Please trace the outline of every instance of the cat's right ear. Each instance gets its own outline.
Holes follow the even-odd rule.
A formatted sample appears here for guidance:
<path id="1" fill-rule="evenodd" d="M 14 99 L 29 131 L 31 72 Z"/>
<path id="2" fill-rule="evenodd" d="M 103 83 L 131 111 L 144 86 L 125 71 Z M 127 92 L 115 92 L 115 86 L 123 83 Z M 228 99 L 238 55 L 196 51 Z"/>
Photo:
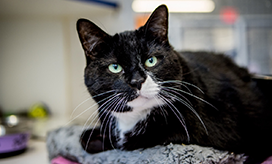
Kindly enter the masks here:
<path id="1" fill-rule="evenodd" d="M 86 56 L 87 62 L 89 61 L 87 60 L 94 60 L 99 53 L 104 50 L 105 45 L 106 41 L 110 38 L 110 35 L 109 35 L 92 22 L 86 19 L 79 19 L 77 22 L 77 30 L 79 37 L 80 40 Z"/>

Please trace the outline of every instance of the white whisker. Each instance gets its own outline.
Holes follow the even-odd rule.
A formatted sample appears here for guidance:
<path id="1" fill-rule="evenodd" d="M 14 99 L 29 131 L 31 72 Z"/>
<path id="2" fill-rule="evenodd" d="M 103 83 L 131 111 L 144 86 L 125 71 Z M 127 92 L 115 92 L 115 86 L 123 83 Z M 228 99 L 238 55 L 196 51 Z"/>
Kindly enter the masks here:
<path id="1" fill-rule="evenodd" d="M 218 110 L 217 108 L 205 100 L 199 97 L 187 92 L 180 89 L 175 88 L 171 87 L 167 87 L 167 88 L 175 90 L 183 93 L 195 98 L 209 105 L 215 109 Z"/>
<path id="2" fill-rule="evenodd" d="M 183 84 L 189 85 L 197 89 L 203 94 L 205 93 L 200 89 L 200 88 L 195 85 L 184 81 L 176 80 L 167 80 L 169 81 L 158 82 L 161 84 L 170 83 L 174 83 L 179 84 L 183 86 L 186 86 Z"/>
<path id="3" fill-rule="evenodd" d="M 162 113 L 164 116 L 166 124 L 168 124 L 167 120 L 167 116 L 166 118 L 167 112 L 163 107 L 163 105 L 160 105 L 160 104 L 157 99 L 158 98 L 160 97 L 155 98 L 157 97 L 154 97 L 154 98 L 157 103 L 159 107 L 162 112 Z M 165 113 L 165 111 L 166 112 L 166 116 Z"/>
<path id="4" fill-rule="evenodd" d="M 70 120 L 72 118 L 75 111 L 83 104 L 88 101 L 92 99 L 92 97 L 89 97 L 89 98 L 85 100 L 75 107 L 75 108 L 72 112 L 70 116 Z"/>
<path id="5" fill-rule="evenodd" d="M 109 137 L 110 143 L 113 149 L 116 151 L 116 149 L 113 144 L 112 141 L 111 137 L 112 139 L 111 135 L 112 137 L 111 133 L 112 127 L 113 118 L 115 117 L 112 117 L 110 121 L 109 130 Z"/>
<path id="6" fill-rule="evenodd" d="M 104 120 L 108 117 L 107 122 L 106 122 L 103 134 L 103 151 L 104 149 L 104 145 L 106 133 L 108 122 L 109 124 L 109 119 L 110 121 L 112 117 L 113 116 L 109 115 L 105 117 Z M 100 134 L 102 129 L 103 128 L 100 128 Z M 107 128 L 110 130 L 110 127 Z M 110 113 L 109 111 L 108 113 Z M 109 135 L 108 137 L 110 137 Z"/>
<path id="7" fill-rule="evenodd" d="M 100 110 L 100 113 L 102 113 L 99 117 L 99 112 L 90 124 L 89 123 L 88 129 L 90 126 L 91 124 L 92 126 L 93 121 L 97 119 L 98 117 L 100 118 L 106 113 L 108 108 L 109 108 L 109 104 L 116 100 L 117 98 L 115 97 L 121 94 L 115 94 L 115 95 L 101 105 L 97 110 Z M 87 123 L 89 121 L 87 120 L 84 125 L 83 128 L 84 130 Z M 96 126 L 99 121 L 99 119 L 98 119 L 94 127 L 96 127 Z"/>
<path id="8" fill-rule="evenodd" d="M 111 102 L 107 104 L 107 107 L 106 105 L 104 110 L 103 108 L 103 112 L 100 116 L 100 118 L 105 114 L 103 113 L 107 113 L 104 119 L 103 120 L 102 124 L 101 122 L 100 130 L 104 129 L 103 128 L 103 126 L 104 122 L 109 114 L 111 114 L 108 109 L 111 108 L 111 107 L 117 105 L 115 104 L 119 102 L 118 101 L 122 98 L 116 97 L 111 101 Z"/>
<path id="9" fill-rule="evenodd" d="M 196 88 L 197 89 L 203 94 L 205 94 L 202 89 L 201 89 L 195 85 L 184 81 L 181 81 L 181 83 L 183 83 L 187 85 L 189 85 Z"/>
<path id="10" fill-rule="evenodd" d="M 159 84 L 161 84 L 172 83 L 181 85 L 187 89 L 190 93 L 192 93 L 190 89 L 185 85 L 179 81 L 171 81 L 173 80 L 169 81 L 159 82 Z"/>
<path id="11" fill-rule="evenodd" d="M 162 95 L 159 96 L 161 100 L 165 102 L 166 105 L 167 103 L 167 105 L 172 111 L 176 116 L 177 117 L 179 121 L 182 125 L 183 126 L 186 133 L 188 142 L 190 142 L 190 137 L 187 129 L 186 124 L 183 117 L 176 107 L 167 99 Z M 180 117 L 179 117 L 175 111 L 175 110 L 179 113 Z"/>
<path id="12" fill-rule="evenodd" d="M 94 104 L 90 107 L 89 107 L 82 112 L 71 120 L 66 123 L 65 126 L 66 126 L 72 122 L 86 112 L 98 104 L 96 103 Z"/>
<path id="13" fill-rule="evenodd" d="M 185 101 L 175 95 L 174 95 L 171 93 L 164 91 L 165 93 L 170 95 L 170 96 L 183 104 L 193 112 L 197 117 L 201 123 L 205 130 L 207 135 L 208 135 L 208 132 L 206 127 L 202 119 L 201 118 L 192 106 Z"/>
<path id="14" fill-rule="evenodd" d="M 99 111 L 101 108 L 102 107 L 106 104 L 106 106 L 108 102 L 111 102 L 115 100 L 118 95 L 119 97 L 120 93 L 118 94 L 115 93 L 112 97 L 101 105 L 98 109 Z M 85 149 L 86 150 L 88 145 L 90 141 L 90 139 L 93 133 L 94 129 L 95 128 L 93 128 L 91 133 L 87 141 L 87 143 Z M 87 129 L 89 129 L 92 124 L 92 122 L 96 119 L 96 117 L 91 123 L 91 124 L 88 125 Z M 96 127 L 99 121 L 100 120 L 97 120 L 94 126 L 95 127 Z M 105 110 L 107 106 L 105 107 L 101 110 L 102 113 L 103 109 L 105 112 Z M 83 129 L 85 129 L 86 123 L 85 123 L 83 127 Z M 105 113 L 104 111 L 103 113 L 100 117 Z M 84 136 L 85 131 L 83 134 Z"/>
<path id="15" fill-rule="evenodd" d="M 66 123 L 65 126 L 66 126 L 76 119 L 89 110 L 98 104 L 114 96 L 115 95 L 110 95 L 112 96 L 109 96 L 94 104 L 90 107 L 86 109 L 74 118 Z"/>
<path id="16" fill-rule="evenodd" d="M 116 92 L 116 90 L 112 90 L 105 92 L 92 96 L 93 98 L 107 94 L 107 93 Z"/>
<path id="17" fill-rule="evenodd" d="M 165 90 L 175 93 L 175 94 L 180 96 L 186 100 L 192 107 L 193 105 L 192 104 L 186 97 L 172 89 L 170 89 L 167 87 L 162 87 L 164 91 Z"/>

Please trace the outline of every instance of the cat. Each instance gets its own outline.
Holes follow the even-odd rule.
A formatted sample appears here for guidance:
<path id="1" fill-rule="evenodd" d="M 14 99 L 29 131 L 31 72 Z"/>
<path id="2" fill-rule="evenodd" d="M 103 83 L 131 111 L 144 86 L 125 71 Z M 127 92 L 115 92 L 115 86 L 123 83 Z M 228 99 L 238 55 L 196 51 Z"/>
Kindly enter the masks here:
<path id="1" fill-rule="evenodd" d="M 80 142 L 83 148 L 90 153 L 96 153 L 112 149 L 132 150 L 151 147 L 158 145 L 166 145 L 170 143 L 179 144 L 196 144 L 202 146 L 213 147 L 220 150 L 225 150 L 236 153 L 244 153 L 249 156 L 247 163 L 253 163 L 260 162 L 272 154 L 272 135 L 270 131 L 272 124 L 272 114 L 267 105 L 268 103 L 247 69 L 236 65 L 231 59 L 224 55 L 210 52 L 176 52 L 169 42 L 168 37 L 168 8 L 164 5 L 160 5 L 150 16 L 145 25 L 134 31 L 126 31 L 112 36 L 101 30 L 98 26 L 86 19 L 78 19 L 77 24 L 77 31 L 86 57 L 85 84 L 90 94 L 99 106 L 98 110 L 101 127 L 86 130 L 82 133 Z"/>

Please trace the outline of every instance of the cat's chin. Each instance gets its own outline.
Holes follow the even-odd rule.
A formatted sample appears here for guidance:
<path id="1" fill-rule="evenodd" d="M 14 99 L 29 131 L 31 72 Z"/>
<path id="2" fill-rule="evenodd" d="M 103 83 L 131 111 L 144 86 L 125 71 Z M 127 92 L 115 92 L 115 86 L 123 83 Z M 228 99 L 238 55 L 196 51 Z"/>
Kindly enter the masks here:
<path id="1" fill-rule="evenodd" d="M 132 108 L 133 111 L 143 111 L 141 110 L 151 109 L 164 104 L 163 103 L 161 100 L 154 97 L 150 98 L 145 97 L 140 95 L 141 96 L 139 96 L 135 99 L 127 103 L 128 106 Z"/>
<path id="2" fill-rule="evenodd" d="M 148 98 L 144 96 L 140 95 L 138 97 L 131 101 L 127 103 L 127 105 L 133 108 L 133 107 L 137 107 L 142 106 L 152 99 L 153 98 Z"/>

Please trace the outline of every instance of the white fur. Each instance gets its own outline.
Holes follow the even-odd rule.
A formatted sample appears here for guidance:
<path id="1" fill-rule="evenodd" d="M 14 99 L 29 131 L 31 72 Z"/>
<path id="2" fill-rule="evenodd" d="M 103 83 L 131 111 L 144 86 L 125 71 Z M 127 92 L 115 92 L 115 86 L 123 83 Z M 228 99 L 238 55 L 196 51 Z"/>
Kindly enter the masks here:
<path id="1" fill-rule="evenodd" d="M 117 124 L 118 128 L 120 131 L 120 137 L 122 141 L 123 137 L 124 133 L 128 131 L 133 129 L 136 124 L 140 121 L 145 119 L 151 111 L 152 109 L 153 108 L 163 104 L 163 102 L 155 96 L 159 93 L 160 89 L 159 85 L 155 83 L 149 75 L 148 75 L 146 80 L 145 81 L 142 85 L 141 89 L 138 91 L 139 95 L 137 98 L 127 103 L 128 106 L 132 108 L 132 111 L 121 113 L 113 112 L 113 113 L 117 120 Z"/>
<path id="2" fill-rule="evenodd" d="M 123 138 L 123 134 L 128 131 L 133 129 L 133 128 L 140 120 L 144 120 L 149 113 L 150 113 L 151 109 L 147 109 L 140 112 L 135 111 L 122 113 L 114 113 L 115 117 L 116 115 L 118 128 L 120 131 L 120 137 Z"/>

